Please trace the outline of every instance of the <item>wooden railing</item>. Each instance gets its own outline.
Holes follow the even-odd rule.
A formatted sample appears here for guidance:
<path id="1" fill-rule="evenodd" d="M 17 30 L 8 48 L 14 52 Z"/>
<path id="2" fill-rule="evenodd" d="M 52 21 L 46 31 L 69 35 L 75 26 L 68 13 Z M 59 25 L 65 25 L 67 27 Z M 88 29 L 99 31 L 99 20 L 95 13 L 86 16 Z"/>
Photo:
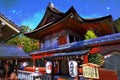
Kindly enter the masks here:
<path id="1" fill-rule="evenodd" d="M 50 75 L 40 74 L 42 75 L 36 76 L 31 75 L 36 72 L 32 72 L 26 71 L 18 70 L 18 79 L 21 80 L 36 80 L 34 79 L 41 80 L 51 80 L 51 79 Z"/>
<path id="2" fill-rule="evenodd" d="M 23 80 L 33 80 L 33 76 L 31 76 L 32 72 L 25 71 L 19 70 L 18 71 L 18 79 Z"/>

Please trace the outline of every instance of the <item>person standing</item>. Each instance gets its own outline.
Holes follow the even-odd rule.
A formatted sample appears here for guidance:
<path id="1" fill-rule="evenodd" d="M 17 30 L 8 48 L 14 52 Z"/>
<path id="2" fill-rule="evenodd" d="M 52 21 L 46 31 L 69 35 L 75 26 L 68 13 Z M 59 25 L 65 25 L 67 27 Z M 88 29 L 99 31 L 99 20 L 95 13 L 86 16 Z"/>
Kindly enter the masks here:
<path id="1" fill-rule="evenodd" d="M 9 68 L 8 70 L 9 66 L 7 60 L 4 64 L 5 70 L 5 76 L 6 80 L 7 80 L 8 76 L 8 74 Z"/>
<path id="2" fill-rule="evenodd" d="M 8 75 L 9 77 L 11 73 L 14 72 L 14 66 L 10 61 L 9 63 L 8 66 L 9 64 L 8 71 Z"/>

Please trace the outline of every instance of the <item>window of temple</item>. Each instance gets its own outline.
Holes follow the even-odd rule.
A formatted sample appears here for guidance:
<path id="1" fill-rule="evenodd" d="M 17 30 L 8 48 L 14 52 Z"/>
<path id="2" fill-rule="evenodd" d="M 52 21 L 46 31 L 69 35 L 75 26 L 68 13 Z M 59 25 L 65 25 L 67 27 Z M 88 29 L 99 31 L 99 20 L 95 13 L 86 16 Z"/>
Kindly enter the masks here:
<path id="1" fill-rule="evenodd" d="M 81 39 L 79 37 L 75 36 L 75 41 L 79 41 Z"/>
<path id="2" fill-rule="evenodd" d="M 73 35 L 69 35 L 69 43 L 75 42 L 80 40 L 81 39 L 77 36 Z"/>
<path id="3" fill-rule="evenodd" d="M 50 40 L 49 38 L 49 40 L 45 40 L 44 43 L 44 47 L 45 49 L 49 49 L 51 47 L 50 44 L 51 46 Z"/>
<path id="4" fill-rule="evenodd" d="M 74 36 L 73 35 L 69 35 L 69 43 L 75 42 L 74 41 Z"/>
<path id="5" fill-rule="evenodd" d="M 41 46 L 40 49 L 44 49 L 44 43 L 45 42 L 41 41 L 40 46 Z"/>
<path id="6" fill-rule="evenodd" d="M 51 39 L 51 48 L 54 48 L 58 47 L 58 37 Z"/>
<path id="7" fill-rule="evenodd" d="M 54 48 L 58 47 L 58 37 L 55 37 L 55 38 L 44 40 L 41 44 L 41 49 L 47 49 Z"/>

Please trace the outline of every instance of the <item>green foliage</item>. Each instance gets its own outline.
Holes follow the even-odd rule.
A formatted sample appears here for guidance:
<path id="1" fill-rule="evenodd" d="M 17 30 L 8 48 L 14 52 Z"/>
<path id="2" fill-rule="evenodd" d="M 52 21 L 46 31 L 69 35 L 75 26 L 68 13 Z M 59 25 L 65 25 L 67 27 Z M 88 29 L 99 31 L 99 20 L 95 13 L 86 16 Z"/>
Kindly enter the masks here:
<path id="1" fill-rule="evenodd" d="M 92 63 L 100 65 L 100 66 L 103 65 L 104 61 L 104 57 L 100 54 L 89 54 L 89 62 Z"/>
<path id="2" fill-rule="evenodd" d="M 88 40 L 89 39 L 96 38 L 97 37 L 93 31 L 92 30 L 88 30 L 85 35 L 85 39 Z"/>
<path id="3" fill-rule="evenodd" d="M 29 37 L 24 36 L 24 35 L 22 32 L 21 34 L 13 38 L 8 41 L 7 42 L 8 45 L 12 45 L 23 46 L 23 49 L 25 52 L 29 52 L 33 50 L 39 49 L 39 44 L 38 40 L 27 38 Z M 22 26 L 23 30 L 23 32 L 31 31 L 31 29 L 27 26 Z"/>
<path id="4" fill-rule="evenodd" d="M 120 32 L 120 18 L 114 21 L 115 22 L 115 26 L 116 26 L 119 32 Z"/>
<path id="5" fill-rule="evenodd" d="M 89 54 L 88 58 L 89 56 L 89 62 L 92 63 L 100 65 L 102 65 L 104 61 L 103 58 L 104 57 L 100 54 L 96 54 L 98 53 L 94 54 Z M 96 38 L 97 37 L 93 31 L 92 30 L 88 30 L 85 35 L 85 39 L 88 40 L 94 38 Z"/>
<path id="6" fill-rule="evenodd" d="M 28 27 L 30 26 L 21 26 L 21 27 L 23 30 L 23 32 L 29 32 L 33 30 Z"/>

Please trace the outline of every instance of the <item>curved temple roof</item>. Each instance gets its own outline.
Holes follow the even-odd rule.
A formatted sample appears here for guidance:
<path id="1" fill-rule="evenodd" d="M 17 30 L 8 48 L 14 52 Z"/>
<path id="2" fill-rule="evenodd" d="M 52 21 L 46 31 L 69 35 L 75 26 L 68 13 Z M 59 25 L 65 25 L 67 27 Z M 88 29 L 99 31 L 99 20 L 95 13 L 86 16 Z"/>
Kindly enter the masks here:
<path id="1" fill-rule="evenodd" d="M 61 15 L 62 17 L 64 13 L 60 11 L 55 8 L 53 3 L 49 3 L 48 8 L 47 6 L 46 11 L 44 15 L 44 16 L 41 21 L 35 29 L 37 29 L 47 24 L 52 21 L 54 21 L 60 18 L 61 18 Z"/>
<path id="2" fill-rule="evenodd" d="M 85 19 L 79 16 L 79 15 L 73 7 L 72 7 L 65 13 L 63 13 L 58 10 L 54 7 L 52 7 L 48 6 L 45 13 L 43 18 L 39 24 L 33 31 L 24 33 L 27 36 L 31 38 L 38 39 L 39 39 L 53 31 L 53 28 L 55 32 L 57 30 L 55 29 L 60 29 L 60 27 L 63 28 L 64 26 L 67 27 L 77 30 L 78 30 L 79 27 L 79 31 L 80 33 L 80 29 L 85 32 L 81 33 L 83 34 L 87 31 L 85 30 L 92 29 L 99 32 L 96 33 L 100 33 L 103 34 L 99 36 L 102 36 L 115 33 L 118 32 L 118 31 L 113 22 L 112 17 L 111 15 L 106 16 L 98 18 L 89 19 Z M 69 25 L 65 23 L 69 23 L 71 25 L 67 26 Z M 56 27 L 60 26 L 59 27 L 59 28 Z"/>
<path id="3" fill-rule="evenodd" d="M 21 29 L 17 27 L 19 26 L 16 25 L 11 21 L 7 19 L 4 15 L 0 14 L 0 42 L 4 41 L 10 38 L 11 37 L 16 35 L 20 33 L 21 31 Z"/>

